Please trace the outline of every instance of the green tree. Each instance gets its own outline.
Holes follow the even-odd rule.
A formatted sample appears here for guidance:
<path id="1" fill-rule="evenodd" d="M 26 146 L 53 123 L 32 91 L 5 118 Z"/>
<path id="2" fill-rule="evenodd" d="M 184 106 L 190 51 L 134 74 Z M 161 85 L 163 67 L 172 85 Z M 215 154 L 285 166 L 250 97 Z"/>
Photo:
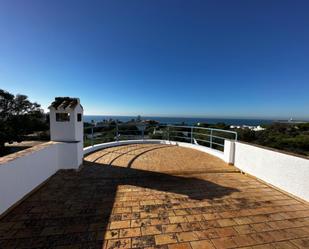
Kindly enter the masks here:
<path id="1" fill-rule="evenodd" d="M 15 141 L 19 142 L 23 140 L 23 136 L 32 132 L 41 130 L 46 128 L 47 125 L 44 119 L 44 114 L 39 104 L 35 103 L 29 101 L 27 96 L 19 94 L 15 96 L 7 91 L 0 89 L 0 153 L 2 156 L 5 152 L 5 142 L 13 142 Z"/>

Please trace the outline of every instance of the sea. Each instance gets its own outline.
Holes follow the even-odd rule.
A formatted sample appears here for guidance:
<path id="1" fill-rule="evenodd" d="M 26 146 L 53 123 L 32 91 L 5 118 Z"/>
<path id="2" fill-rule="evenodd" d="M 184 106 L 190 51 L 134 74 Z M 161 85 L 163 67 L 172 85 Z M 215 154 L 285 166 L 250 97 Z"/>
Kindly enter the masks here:
<path id="1" fill-rule="evenodd" d="M 171 117 L 141 116 L 141 120 L 154 120 L 162 124 L 179 124 L 194 125 L 198 123 L 207 123 L 209 124 L 224 123 L 228 125 L 233 125 L 242 126 L 240 125 L 256 126 L 266 124 L 271 124 L 276 120 L 266 119 L 238 119 L 216 118 L 208 118 L 186 117 Z M 84 121 L 89 123 L 93 121 L 98 122 L 105 120 L 118 120 L 124 122 L 126 122 L 137 118 L 137 116 L 118 116 L 98 115 L 84 115 Z"/>

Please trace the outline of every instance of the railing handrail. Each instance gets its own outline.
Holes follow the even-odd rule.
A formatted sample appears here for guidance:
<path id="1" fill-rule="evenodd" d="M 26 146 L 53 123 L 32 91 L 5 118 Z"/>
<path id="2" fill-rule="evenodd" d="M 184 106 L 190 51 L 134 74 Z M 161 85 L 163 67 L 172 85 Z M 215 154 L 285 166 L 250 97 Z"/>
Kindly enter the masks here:
<path id="1" fill-rule="evenodd" d="M 194 126 L 186 126 L 170 125 L 161 125 L 163 126 L 176 127 L 185 128 L 189 128 L 200 129 L 217 131 L 229 133 L 237 135 L 237 132 L 228 130 L 213 128 L 204 127 Z"/>
<path id="2" fill-rule="evenodd" d="M 213 128 L 204 127 L 196 126 L 187 126 L 179 125 L 161 124 L 157 124 L 152 126 L 154 126 L 154 127 L 158 126 L 159 127 L 166 127 L 181 128 L 185 128 L 192 129 L 190 128 L 196 129 L 200 129 L 212 131 L 216 131 L 220 132 L 234 134 L 237 138 L 237 132 L 228 130 Z M 107 124 L 92 126 L 84 127 L 84 129 L 101 128 L 114 126 L 116 128 L 118 124 L 118 128 L 119 128 L 123 125 L 124 126 L 133 126 L 137 124 L 134 124 L 117 123 L 115 124 Z M 140 131 L 138 130 L 129 130 L 132 131 Z M 149 126 L 151 125 L 145 124 L 145 126 Z M 128 129 L 127 131 L 129 131 Z M 190 132 L 189 130 L 188 132 Z M 236 138 L 235 140 L 237 140 Z"/>
<path id="3" fill-rule="evenodd" d="M 105 134 L 109 134 L 110 136 L 103 137 L 103 139 L 110 139 L 118 141 L 126 137 L 133 137 L 140 136 L 144 141 L 145 137 L 145 131 L 147 137 L 158 134 L 162 136 L 162 140 L 166 136 L 168 140 L 172 140 L 176 138 L 176 140 L 181 139 L 189 143 L 196 143 L 205 146 L 215 149 L 218 149 L 217 145 L 224 149 L 224 141 L 227 140 L 237 141 L 237 132 L 233 131 L 214 128 L 203 127 L 195 126 L 181 125 L 161 124 L 148 124 L 142 123 L 145 128 L 154 128 L 153 133 L 148 133 L 153 130 L 138 129 L 138 127 L 141 123 L 107 123 L 105 124 L 96 125 L 85 127 L 84 126 L 84 130 L 91 129 L 91 133 L 87 135 L 86 139 L 89 139 L 89 135 L 91 135 L 91 145 L 94 146 L 94 140 L 98 138 L 97 133 Z M 219 132 L 227 134 L 233 134 L 234 138 L 228 137 L 230 136 L 225 137 L 222 135 L 214 132 Z M 136 126 L 137 129 L 121 129 L 124 127 L 129 127 L 131 126 Z M 112 128 L 107 130 L 99 131 L 95 131 L 95 129 L 99 129 L 102 128 Z M 210 139 L 209 140 L 201 138 L 200 136 L 204 136 Z M 202 130 L 209 131 L 206 133 L 202 133 Z M 202 144 L 196 142 L 198 141 L 203 142 Z M 133 132 L 136 134 L 129 134 Z M 176 133 L 183 133 L 179 134 Z"/>

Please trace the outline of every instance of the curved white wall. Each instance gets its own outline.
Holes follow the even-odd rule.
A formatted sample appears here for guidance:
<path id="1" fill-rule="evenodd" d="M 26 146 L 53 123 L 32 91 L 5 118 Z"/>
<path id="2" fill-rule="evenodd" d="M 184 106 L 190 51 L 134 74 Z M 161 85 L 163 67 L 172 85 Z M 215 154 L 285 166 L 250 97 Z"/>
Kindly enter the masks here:
<path id="1" fill-rule="evenodd" d="M 130 144 L 143 143 L 164 144 L 176 145 L 179 146 L 198 150 L 210 154 L 219 158 L 223 160 L 228 163 L 233 163 L 234 147 L 232 142 L 228 140 L 225 140 L 224 151 L 224 152 L 219 151 L 211 148 L 195 144 L 174 141 L 162 140 L 148 139 L 144 139 L 146 140 L 128 140 L 112 142 L 104 143 L 91 146 L 84 148 L 84 155 L 101 149 L 110 147 Z"/>
<path id="2" fill-rule="evenodd" d="M 223 152 L 199 145 L 181 142 L 162 140 L 129 140 L 125 141 L 113 142 L 100 144 L 84 148 L 84 155 L 104 148 L 128 144 L 143 143 L 170 144 L 198 150 L 215 156 L 223 160 L 228 163 L 234 163 L 235 166 L 241 170 L 287 192 L 305 200 L 309 201 L 309 160 L 304 158 L 286 154 L 280 152 L 265 148 L 258 147 L 253 145 L 240 142 L 236 142 L 225 140 L 224 148 L 224 152 Z"/>
<path id="3" fill-rule="evenodd" d="M 234 163 L 237 168 L 281 189 L 305 200 L 309 201 L 309 160 L 304 158 L 286 154 L 244 143 L 225 140 L 224 148 L 223 152 L 199 145 L 181 142 L 161 140 L 126 140 L 128 141 L 111 142 L 88 147 L 83 149 L 81 143 L 74 143 L 52 142 L 45 144 L 36 150 L 34 146 L 29 153 L 25 150 L 15 158 L 13 154 L 8 156 L 9 160 L 4 157 L 0 162 L 0 214 L 22 198 L 60 169 L 77 169 L 82 162 L 83 154 L 87 154 L 103 148 L 129 144 L 142 143 L 169 144 L 194 149 L 211 154 L 229 163 Z"/>
<path id="4" fill-rule="evenodd" d="M 309 160 L 304 158 L 282 153 L 277 151 L 248 144 L 239 142 L 235 142 L 235 160 L 234 165 L 241 170 L 285 191 L 303 199 L 309 201 Z"/>

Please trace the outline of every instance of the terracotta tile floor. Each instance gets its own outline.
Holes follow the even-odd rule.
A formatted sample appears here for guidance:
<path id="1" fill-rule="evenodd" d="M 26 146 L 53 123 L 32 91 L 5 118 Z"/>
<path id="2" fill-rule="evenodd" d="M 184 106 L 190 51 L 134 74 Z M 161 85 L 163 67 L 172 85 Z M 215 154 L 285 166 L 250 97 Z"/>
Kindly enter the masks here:
<path id="1" fill-rule="evenodd" d="M 68 171 L 59 172 L 41 188 L 0 220 L 0 248 L 101 248 L 105 249 L 134 248 L 194 249 L 215 248 L 309 248 L 309 206 L 238 172 L 234 167 L 227 165 L 218 159 L 204 153 L 174 146 L 152 145 L 133 145 L 110 148 L 93 153 L 85 158 L 84 168 L 80 172 Z"/>

